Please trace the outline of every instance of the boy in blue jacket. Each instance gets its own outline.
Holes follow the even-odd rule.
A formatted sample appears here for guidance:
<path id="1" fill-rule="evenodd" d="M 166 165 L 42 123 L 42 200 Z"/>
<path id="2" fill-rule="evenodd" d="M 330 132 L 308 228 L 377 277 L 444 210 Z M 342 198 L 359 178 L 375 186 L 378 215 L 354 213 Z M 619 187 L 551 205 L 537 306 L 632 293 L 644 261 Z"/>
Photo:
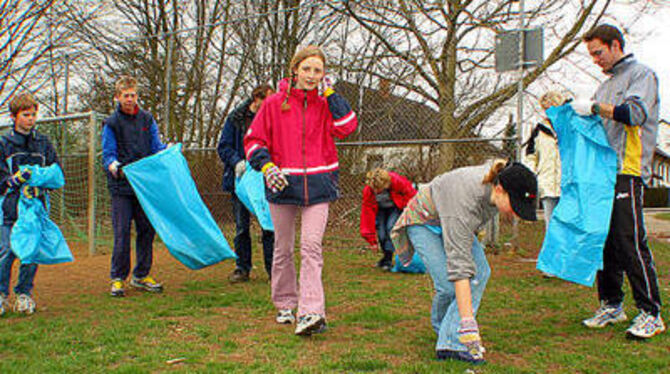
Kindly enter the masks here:
<path id="1" fill-rule="evenodd" d="M 236 268 L 228 279 L 233 283 L 249 281 L 249 274 L 252 268 L 252 253 L 250 233 L 250 213 L 235 194 L 235 179 L 241 177 L 246 169 L 246 161 L 244 152 L 243 139 L 256 113 L 267 96 L 273 94 L 274 90 L 266 83 L 255 88 L 252 92 L 251 98 L 245 101 L 233 110 L 226 120 L 217 149 L 218 154 L 224 165 L 223 184 L 223 190 L 231 193 L 231 200 L 236 226 L 236 234 L 234 240 L 234 247 L 237 255 Z M 265 268 L 270 279 L 273 259 L 274 231 L 262 230 L 262 239 Z"/>
<path id="2" fill-rule="evenodd" d="M 28 93 L 21 93 L 13 98 L 9 105 L 10 113 L 14 126 L 11 131 L 3 135 L 0 141 L 0 192 L 2 204 L 2 216 L 0 258 L 0 315 L 4 314 L 8 305 L 9 287 L 13 262 L 17 257 L 11 249 L 10 240 L 12 229 L 18 217 L 18 202 L 21 194 L 30 199 L 37 198 L 46 206 L 46 192 L 43 188 L 29 186 L 25 183 L 31 178 L 31 170 L 20 167 L 27 165 L 34 165 L 45 167 L 58 162 L 56 151 L 47 136 L 39 133 L 34 129 L 38 108 L 38 104 L 32 95 Z M 37 305 L 31 296 L 38 264 L 22 264 L 19 268 L 19 276 L 14 291 L 17 297 L 14 309 L 17 313 L 33 314 Z"/>
<path id="3" fill-rule="evenodd" d="M 166 145 L 161 142 L 157 124 L 151 113 L 140 108 L 138 104 L 137 81 L 134 77 L 124 76 L 117 81 L 115 89 L 115 99 L 118 103 L 115 111 L 104 122 L 102 136 L 103 164 L 107 174 L 108 186 L 111 197 L 112 219 L 114 234 L 114 245 L 111 263 L 111 295 L 117 297 L 125 296 L 124 283 L 130 272 L 130 251 L 131 221 L 135 220 L 136 234 L 136 256 L 137 262 L 131 278 L 130 285 L 136 288 L 151 292 L 162 292 L 163 286 L 149 276 L 152 264 L 153 244 L 155 232 L 122 170 L 123 166 L 165 149 Z"/>

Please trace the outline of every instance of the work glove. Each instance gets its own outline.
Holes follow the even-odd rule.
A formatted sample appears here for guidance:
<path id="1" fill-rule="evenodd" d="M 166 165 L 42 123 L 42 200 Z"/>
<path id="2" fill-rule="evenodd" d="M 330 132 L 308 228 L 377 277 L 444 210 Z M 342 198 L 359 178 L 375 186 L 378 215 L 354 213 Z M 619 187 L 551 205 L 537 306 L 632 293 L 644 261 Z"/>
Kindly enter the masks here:
<path id="1" fill-rule="evenodd" d="M 459 324 L 458 332 L 458 338 L 461 343 L 466 346 L 468 352 L 474 359 L 483 359 L 483 354 L 485 350 L 483 346 L 479 332 L 478 325 L 475 319 L 471 317 L 472 318 L 462 318 Z"/>
<path id="2" fill-rule="evenodd" d="M 120 178 L 122 175 L 121 167 L 121 163 L 115 160 L 109 165 L 108 169 L 115 179 L 116 178 Z"/>
<path id="3" fill-rule="evenodd" d="M 263 166 L 261 170 L 265 177 L 266 184 L 269 189 L 274 193 L 280 192 L 288 185 L 288 181 L 279 168 L 273 162 L 268 162 Z"/>
<path id="4" fill-rule="evenodd" d="M 246 162 L 245 160 L 241 160 L 236 163 L 234 169 L 236 178 L 241 178 L 244 173 L 245 173 L 246 169 Z"/>
<path id="5" fill-rule="evenodd" d="M 570 102 L 570 104 L 576 113 L 582 116 L 588 116 L 593 114 L 593 105 L 596 103 L 592 100 L 588 99 L 578 99 Z"/>
<path id="6" fill-rule="evenodd" d="M 37 187 L 26 185 L 21 189 L 22 194 L 27 198 L 29 199 L 38 198 L 40 194 L 40 189 Z"/>
<path id="7" fill-rule="evenodd" d="M 19 169 L 18 171 L 9 178 L 7 184 L 8 182 L 9 187 L 13 188 L 17 188 L 27 181 L 28 180 L 29 180 L 32 174 L 30 169 L 22 169 L 24 170 Z"/>
<path id="8" fill-rule="evenodd" d="M 326 75 L 322 78 L 323 94 L 323 96 L 327 98 L 329 96 L 335 92 L 333 87 L 335 82 L 334 81 L 330 76 Z"/>

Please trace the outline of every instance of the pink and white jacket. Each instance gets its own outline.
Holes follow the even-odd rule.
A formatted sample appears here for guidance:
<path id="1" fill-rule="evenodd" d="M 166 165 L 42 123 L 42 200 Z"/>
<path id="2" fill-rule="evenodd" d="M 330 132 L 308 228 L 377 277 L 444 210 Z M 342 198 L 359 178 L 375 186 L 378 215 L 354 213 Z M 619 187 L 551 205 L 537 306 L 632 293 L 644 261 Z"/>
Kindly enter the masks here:
<path id="1" fill-rule="evenodd" d="M 271 203 L 280 204 L 308 205 L 335 200 L 339 197 L 338 181 L 339 177 L 338 158 L 334 138 L 343 138 L 354 132 L 358 124 L 357 118 L 347 101 L 339 94 L 333 93 L 326 98 L 319 95 L 316 89 L 308 91 L 292 88 L 288 96 L 289 109 L 282 112 L 281 105 L 287 95 L 288 79 L 280 81 L 280 90 L 266 99 L 256 115 L 244 139 L 245 156 L 255 170 L 259 170 L 268 162 L 274 162 L 286 176 L 289 184 L 282 192 L 274 193 L 266 188 L 266 196 Z"/>

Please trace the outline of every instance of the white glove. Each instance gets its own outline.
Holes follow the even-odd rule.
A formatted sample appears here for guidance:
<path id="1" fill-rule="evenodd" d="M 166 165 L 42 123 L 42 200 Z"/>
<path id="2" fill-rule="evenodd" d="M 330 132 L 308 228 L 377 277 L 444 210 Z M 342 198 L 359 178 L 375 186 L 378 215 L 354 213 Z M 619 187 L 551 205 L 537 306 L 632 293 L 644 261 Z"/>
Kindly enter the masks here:
<path id="1" fill-rule="evenodd" d="M 115 178 L 119 177 L 118 176 L 118 170 L 120 163 L 116 160 L 109 164 L 109 166 L 108 169 L 114 177 Z"/>
<path id="2" fill-rule="evenodd" d="M 234 166 L 235 174 L 236 178 L 241 178 L 244 173 L 245 173 L 246 169 L 246 162 L 245 160 L 241 160 Z"/>
<path id="3" fill-rule="evenodd" d="M 595 103 L 593 100 L 587 99 L 575 99 L 570 104 L 576 113 L 582 116 L 588 116 L 593 114 L 592 108 Z"/>

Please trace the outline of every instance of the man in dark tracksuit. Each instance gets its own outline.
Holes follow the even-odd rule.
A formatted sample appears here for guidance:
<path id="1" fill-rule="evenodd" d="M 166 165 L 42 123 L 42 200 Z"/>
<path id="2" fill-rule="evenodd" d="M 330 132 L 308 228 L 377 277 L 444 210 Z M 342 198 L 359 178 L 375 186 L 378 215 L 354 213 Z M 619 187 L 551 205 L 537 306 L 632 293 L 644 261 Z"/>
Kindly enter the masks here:
<path id="1" fill-rule="evenodd" d="M 223 190 L 231 193 L 231 200 L 236 226 L 236 235 L 234 239 L 235 251 L 238 257 L 236 261 L 236 268 L 229 278 L 230 282 L 241 282 L 248 281 L 252 265 L 252 256 L 250 232 L 250 213 L 235 194 L 235 177 L 241 177 L 247 167 L 244 153 L 243 138 L 256 113 L 266 97 L 275 91 L 268 85 L 262 85 L 255 88 L 252 93 L 252 97 L 236 107 L 226 120 L 217 149 L 220 159 L 224 162 Z M 262 229 L 262 239 L 265 268 L 269 277 L 271 276 L 274 242 L 274 232 Z"/>
<path id="2" fill-rule="evenodd" d="M 114 247 L 111 262 L 111 296 L 125 296 L 124 283 L 130 272 L 130 251 L 131 221 L 135 220 L 136 234 L 136 263 L 130 283 L 133 287 L 152 292 L 161 292 L 164 288 L 149 275 L 152 264 L 152 246 L 155 232 L 122 170 L 123 166 L 167 148 L 160 140 L 157 125 L 152 115 L 138 106 L 137 83 L 133 77 L 123 77 L 117 82 L 115 97 L 118 102 L 115 112 L 105 120 L 102 135 L 103 163 L 107 174 L 108 186 L 111 197 L 112 213 L 112 221 L 114 232 Z"/>
<path id="3" fill-rule="evenodd" d="M 572 105 L 577 113 L 583 115 L 597 114 L 601 116 L 610 145 L 618 154 L 618 172 L 610 228 L 603 254 L 603 270 L 597 273 L 598 290 L 601 306 L 593 317 L 582 321 L 589 328 L 601 328 L 609 324 L 621 322 L 627 319 L 623 309 L 623 276 L 625 272 L 628 277 L 636 304 L 640 312 L 627 331 L 627 337 L 645 339 L 665 331 L 665 326 L 660 314 L 661 304 L 657 275 L 652 254 L 648 245 L 642 210 L 644 185 L 650 183 L 652 158 L 656 143 L 659 113 L 659 88 L 656 74 L 649 68 L 637 62 L 631 54 L 625 56 L 623 35 L 616 27 L 609 25 L 600 25 L 585 35 L 583 39 L 593 60 L 609 77 L 599 86 L 592 100 L 576 100 Z"/>

